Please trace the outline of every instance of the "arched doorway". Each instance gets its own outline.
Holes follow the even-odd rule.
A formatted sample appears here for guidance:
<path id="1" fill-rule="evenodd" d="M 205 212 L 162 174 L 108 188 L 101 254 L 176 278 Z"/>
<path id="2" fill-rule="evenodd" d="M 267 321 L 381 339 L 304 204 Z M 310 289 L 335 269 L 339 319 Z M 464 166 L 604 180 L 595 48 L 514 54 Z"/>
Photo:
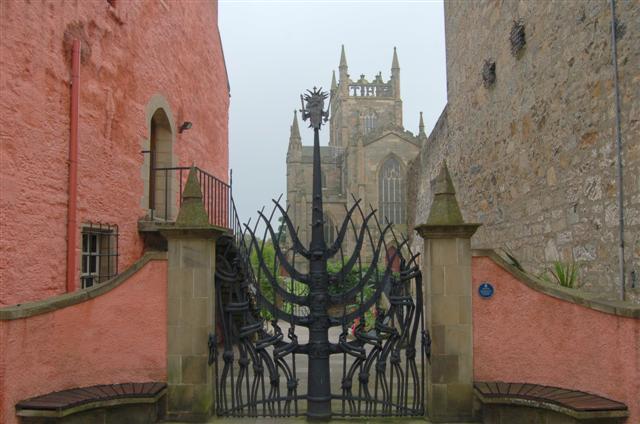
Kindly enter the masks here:
<path id="1" fill-rule="evenodd" d="M 150 146 L 149 150 L 150 158 L 149 191 L 149 208 L 152 212 L 154 218 L 169 220 L 173 218 L 175 206 L 173 197 L 173 173 L 165 168 L 171 168 L 173 164 L 172 151 L 172 134 L 171 125 L 166 113 L 163 109 L 157 109 L 152 116 L 150 124 Z"/>

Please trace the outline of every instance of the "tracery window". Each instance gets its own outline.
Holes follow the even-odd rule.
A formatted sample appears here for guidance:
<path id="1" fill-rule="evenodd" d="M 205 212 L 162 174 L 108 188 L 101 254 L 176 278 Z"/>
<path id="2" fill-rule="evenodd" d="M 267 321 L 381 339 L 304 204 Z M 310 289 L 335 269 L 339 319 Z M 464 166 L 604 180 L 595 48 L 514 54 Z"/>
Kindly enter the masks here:
<path id="1" fill-rule="evenodd" d="M 364 117 L 364 130 L 365 134 L 366 134 L 372 131 L 376 126 L 377 117 L 376 117 L 375 113 L 371 112 L 368 112 Z"/>
<path id="2" fill-rule="evenodd" d="M 381 169 L 379 180 L 379 202 L 380 210 L 384 219 L 395 224 L 404 224 L 406 219 L 405 216 L 405 194 L 404 179 L 401 172 L 400 162 L 394 157 L 390 157 L 384 163 Z"/>

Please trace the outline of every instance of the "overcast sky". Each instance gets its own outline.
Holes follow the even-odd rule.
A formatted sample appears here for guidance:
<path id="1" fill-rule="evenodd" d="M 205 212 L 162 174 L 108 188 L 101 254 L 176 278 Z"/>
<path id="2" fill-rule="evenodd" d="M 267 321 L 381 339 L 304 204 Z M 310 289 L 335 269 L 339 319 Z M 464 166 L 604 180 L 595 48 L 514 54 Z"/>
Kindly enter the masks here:
<path id="1" fill-rule="evenodd" d="M 230 166 L 233 171 L 233 190 L 237 208 L 243 223 L 250 217 L 255 221 L 256 211 L 264 205 L 270 206 L 272 198 L 286 192 L 286 153 L 293 110 L 300 108 L 299 94 L 314 86 L 330 87 L 332 69 L 337 71 L 341 44 L 345 45 L 350 77 L 355 80 L 363 73 L 369 80 L 380 71 L 386 81 L 390 75 L 393 47 L 397 47 L 401 71 L 404 127 L 417 135 L 419 112 L 423 110 L 427 134 L 431 130 L 446 103 L 446 87 L 443 10 L 442 1 L 413 0 L 377 1 L 334 0 L 311 1 L 271 1 L 219 0 L 219 23 L 231 88 L 231 100 L 229 130 Z M 302 142 L 306 145 L 312 144 L 313 132 L 301 124 Z M 322 144 L 328 143 L 328 132 L 324 131 Z"/>

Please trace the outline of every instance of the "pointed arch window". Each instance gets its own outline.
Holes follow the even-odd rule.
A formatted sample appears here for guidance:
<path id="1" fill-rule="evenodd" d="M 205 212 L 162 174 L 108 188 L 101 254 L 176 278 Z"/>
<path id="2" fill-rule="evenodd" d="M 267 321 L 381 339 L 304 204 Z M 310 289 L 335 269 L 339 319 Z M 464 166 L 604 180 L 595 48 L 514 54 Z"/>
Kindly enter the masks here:
<path id="1" fill-rule="evenodd" d="M 335 239 L 335 228 L 334 223 L 330 216 L 329 216 L 325 214 L 324 219 L 324 226 L 323 224 L 324 235 L 325 241 L 327 245 L 334 243 Z"/>
<path id="2" fill-rule="evenodd" d="M 404 181 L 399 160 L 394 157 L 390 157 L 383 163 L 379 178 L 379 205 L 383 219 L 387 220 L 395 224 L 405 224 L 406 219 L 405 210 L 405 190 Z"/>
<path id="3" fill-rule="evenodd" d="M 375 113 L 373 112 L 368 112 L 364 117 L 364 130 L 365 134 L 366 134 L 374 130 L 376 126 L 377 122 L 377 118 Z"/>

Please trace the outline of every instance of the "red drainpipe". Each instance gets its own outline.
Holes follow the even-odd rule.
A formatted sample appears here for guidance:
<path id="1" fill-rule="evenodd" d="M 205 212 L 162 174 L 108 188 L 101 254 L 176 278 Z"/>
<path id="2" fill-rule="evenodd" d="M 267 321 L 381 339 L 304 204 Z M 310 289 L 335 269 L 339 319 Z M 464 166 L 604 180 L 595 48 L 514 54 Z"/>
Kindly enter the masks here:
<path id="1" fill-rule="evenodd" d="M 72 55 L 72 66 L 70 122 L 69 157 L 68 161 L 69 163 L 68 214 L 67 233 L 67 269 L 66 288 L 67 292 L 71 292 L 75 290 L 76 282 L 76 277 L 77 257 L 76 252 L 77 242 L 76 238 L 77 218 L 77 173 L 78 151 L 78 131 L 79 109 L 79 85 L 80 57 L 81 45 L 79 39 L 73 40 Z"/>

